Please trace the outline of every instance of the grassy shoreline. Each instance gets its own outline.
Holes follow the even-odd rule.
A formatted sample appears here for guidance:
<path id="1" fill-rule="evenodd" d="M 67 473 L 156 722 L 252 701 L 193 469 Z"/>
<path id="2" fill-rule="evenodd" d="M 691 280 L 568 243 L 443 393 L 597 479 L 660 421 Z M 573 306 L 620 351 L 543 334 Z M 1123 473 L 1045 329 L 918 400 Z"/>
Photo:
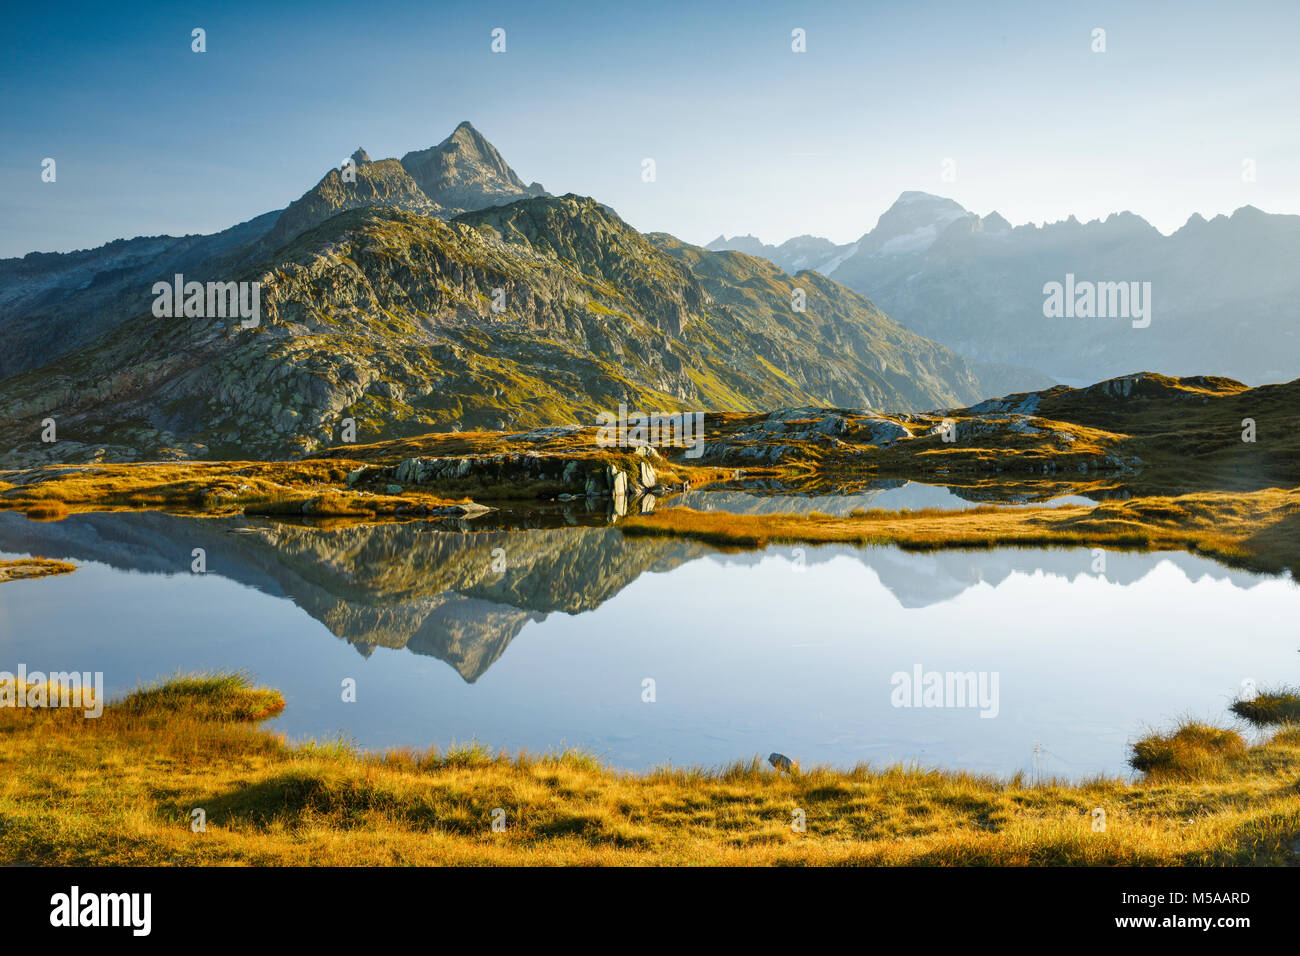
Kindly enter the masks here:
<path id="1" fill-rule="evenodd" d="M 1300 768 L 1300 728 L 1286 724 L 1263 743 L 1248 747 L 1236 732 L 1185 724 L 1174 733 L 1150 736 L 1134 745 L 1149 767 L 1139 781 L 1100 779 L 1071 784 L 902 767 L 815 768 L 782 775 L 754 761 L 715 770 L 666 768 L 641 775 L 613 770 L 580 753 L 508 757 L 472 745 L 445 752 L 359 753 L 339 743 L 292 745 L 256 724 L 284 707 L 283 697 L 236 675 L 179 677 L 108 704 L 98 721 L 73 711 L 0 708 L 0 864 L 257 865 L 481 864 L 1294 865 L 1300 858 L 1300 793 L 1292 784 Z M 505 832 L 492 832 L 493 810 L 504 810 Z M 205 810 L 205 831 L 192 829 L 196 807 Z M 806 816 L 804 833 L 791 826 L 796 809 Z"/>
<path id="2" fill-rule="evenodd" d="M 1177 496 L 1136 498 L 1088 506 L 980 507 L 962 511 L 929 509 L 903 512 L 867 511 L 840 517 L 825 515 L 750 515 L 672 507 L 626 519 L 619 527 L 628 535 L 676 537 L 700 541 L 724 549 L 757 549 L 772 544 L 817 544 L 894 545 L 909 549 L 1088 546 L 1133 550 L 1185 550 L 1210 556 L 1227 564 L 1273 573 L 1300 570 L 1300 490 L 1269 489 L 1255 492 L 1207 492 Z"/>

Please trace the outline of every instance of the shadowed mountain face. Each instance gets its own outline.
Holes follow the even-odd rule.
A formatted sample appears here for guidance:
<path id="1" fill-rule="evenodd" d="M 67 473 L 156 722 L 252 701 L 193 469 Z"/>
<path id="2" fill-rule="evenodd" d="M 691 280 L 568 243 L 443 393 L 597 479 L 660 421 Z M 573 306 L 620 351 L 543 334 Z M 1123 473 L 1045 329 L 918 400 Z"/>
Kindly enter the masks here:
<path id="1" fill-rule="evenodd" d="M 853 245 L 834 248 L 823 261 L 797 267 L 814 268 L 868 297 L 905 326 L 966 356 L 981 375 L 981 364 L 1030 367 L 1064 380 L 1091 382 L 1146 369 L 1172 375 L 1215 374 L 1257 384 L 1290 380 L 1300 373 L 1300 338 L 1294 305 L 1300 297 L 1300 216 L 1270 215 L 1250 205 L 1208 221 L 1196 214 L 1176 233 L 1166 237 L 1136 214 L 1124 212 L 1084 224 L 1074 219 L 1043 225 L 1013 226 L 995 212 L 981 218 L 950 199 L 908 191 Z M 1044 315 L 1045 283 L 1065 283 L 1067 273 L 1080 282 L 1151 283 L 1151 325 L 1135 329 L 1128 317 L 1049 318 Z M 987 394 L 1042 386 L 1004 372 Z M 784 245 L 756 252 L 791 270 Z M 748 237 L 718 238 L 709 248 L 743 248 Z M 809 236 L 790 241 L 809 246 Z"/>
<path id="2" fill-rule="evenodd" d="M 390 207 L 348 210 L 309 230 L 242 278 L 261 283 L 259 326 L 245 329 L 234 319 L 136 317 L 95 344 L 52 365 L 5 381 L 0 440 L 13 461 L 129 460 L 173 455 L 233 457 L 292 455 L 338 441 L 341 420 L 356 419 L 358 441 L 369 441 L 439 429 L 527 427 L 586 420 L 621 403 L 649 411 L 757 408 L 811 403 L 909 409 L 959 405 L 983 396 L 961 358 L 897 325 L 864 298 L 812 272 L 795 280 L 765 261 L 734 253 L 711 253 L 664 236 L 643 236 L 593 199 L 536 197 L 443 220 Z M 49 415 L 60 423 L 57 444 L 39 442 L 39 423 Z"/>
<path id="3" fill-rule="evenodd" d="M 35 523 L 8 511 L 0 514 L 0 551 L 98 562 L 139 573 L 189 575 L 192 548 L 205 548 L 207 572 L 289 600 L 368 657 L 376 648 L 405 649 L 445 661 L 469 683 L 478 679 L 528 625 L 556 612 L 579 614 L 596 609 L 645 573 L 664 573 L 701 557 L 740 566 L 794 554 L 789 548 L 723 556 L 700 544 L 628 537 L 613 527 L 576 527 L 518 531 L 436 530 L 421 522 L 326 529 L 270 522 L 251 525 L 243 519 L 194 519 L 155 513 L 76 515 L 56 523 Z M 1089 551 L 943 551 L 920 556 L 892 549 L 831 546 L 802 549 L 810 566 L 845 557 L 868 565 L 905 608 L 920 608 L 945 601 L 978 584 L 997 585 L 1016 571 L 1037 571 L 1071 578 L 1092 573 Z M 1151 555 L 1109 553 L 1105 577 L 1126 585 L 1146 576 L 1157 561 Z M 1214 576 L 1246 588 L 1261 580 L 1258 576 L 1223 569 Z M 1159 555 L 1190 573 L 1205 563 L 1180 552 Z"/>
<path id="4" fill-rule="evenodd" d="M 224 278 L 222 262 L 261 241 L 275 225 L 280 212 L 270 212 L 213 235 L 176 237 L 166 236 L 120 239 L 95 249 L 64 253 L 31 253 L 21 258 L 0 260 L 0 335 L 6 344 L 0 351 L 0 379 L 55 361 L 84 346 L 150 306 L 152 284 L 180 273 L 200 281 Z"/>

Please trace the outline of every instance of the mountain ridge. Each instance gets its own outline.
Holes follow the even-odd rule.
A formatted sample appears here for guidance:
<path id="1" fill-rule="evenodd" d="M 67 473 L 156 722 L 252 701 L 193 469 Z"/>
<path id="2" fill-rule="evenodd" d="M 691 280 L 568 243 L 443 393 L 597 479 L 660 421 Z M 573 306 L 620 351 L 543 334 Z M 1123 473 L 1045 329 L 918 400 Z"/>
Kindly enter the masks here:
<path id="1" fill-rule="evenodd" d="M 223 280 L 256 264 L 331 216 L 350 209 L 382 204 L 442 218 L 527 196 L 548 195 L 537 182 L 526 187 L 491 144 L 466 121 L 438 145 L 395 159 L 373 160 L 361 146 L 351 154 L 356 182 L 344 181 L 342 164 L 327 171 L 315 185 L 287 205 L 216 233 L 117 239 L 98 247 L 66 253 L 34 253 L 0 261 L 0 333 L 10 345 L 0 355 L 0 379 L 47 364 L 94 340 L 149 304 L 152 284 L 181 272 L 196 281 Z M 426 156 L 423 187 L 412 177 L 403 163 L 417 155 Z M 446 205 L 453 198 L 464 205 Z M 431 188 L 438 202 L 424 191 Z"/>
<path id="2" fill-rule="evenodd" d="M 262 283 L 260 326 L 242 330 L 236 322 L 135 316 L 96 342 L 50 365 L 6 380 L 0 439 L 14 461 L 83 461 L 175 457 L 293 456 L 337 440 L 342 419 L 353 418 L 364 441 L 434 429 L 546 425 L 589 418 L 622 402 L 651 411 L 748 407 L 816 401 L 896 407 L 951 404 L 980 398 L 979 384 L 959 357 L 909 332 L 852 291 L 809 272 L 806 313 L 792 311 L 795 283 L 765 260 L 713 253 L 664 237 L 643 237 L 596 200 L 572 196 L 529 198 L 444 220 L 387 205 L 338 212 L 237 277 Z M 40 444 L 32 427 L 51 416 L 59 422 L 59 443 Z"/>

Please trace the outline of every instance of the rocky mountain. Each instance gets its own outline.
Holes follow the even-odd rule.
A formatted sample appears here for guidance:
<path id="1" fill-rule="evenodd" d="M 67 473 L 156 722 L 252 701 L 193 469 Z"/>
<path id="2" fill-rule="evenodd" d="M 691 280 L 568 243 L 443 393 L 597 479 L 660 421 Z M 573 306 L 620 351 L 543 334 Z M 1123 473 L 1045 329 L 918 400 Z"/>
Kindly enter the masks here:
<path id="1" fill-rule="evenodd" d="M 906 191 L 869 232 L 817 268 L 866 296 L 908 328 L 966 355 L 980 376 L 1005 388 L 1039 388 L 1008 371 L 1008 367 L 1031 368 L 1069 383 L 1092 382 L 1145 368 L 1171 375 L 1222 374 L 1253 384 L 1290 380 L 1300 373 L 1300 330 L 1297 326 L 1300 274 L 1293 266 L 1300 253 L 1300 216 L 1271 215 L 1249 206 L 1208 221 L 1198 215 L 1169 237 L 1129 211 L 1082 224 L 1074 218 L 1045 225 L 1013 226 L 996 212 L 980 217 L 947 198 Z M 1151 323 L 1129 310 L 1092 308 L 1097 317 L 1046 317 L 1046 284 L 1078 284 L 1079 296 L 1095 295 L 1099 283 L 1138 284 L 1139 295 L 1150 282 Z"/>
<path id="2" fill-rule="evenodd" d="M 906 409 L 962 404 L 981 397 L 978 383 L 960 357 L 902 328 L 862 297 L 813 272 L 790 277 L 763 259 L 690 247 L 667 236 L 642 236 L 595 200 L 572 196 L 531 198 L 445 220 L 384 205 L 336 214 L 235 279 L 260 282 L 260 324 L 249 329 L 230 319 L 166 318 L 140 313 L 90 347 L 3 383 L 0 440 L 15 460 L 125 460 L 175 455 L 237 457 L 293 455 L 339 441 L 343 419 L 355 419 L 359 442 L 435 430 L 536 426 L 590 419 L 623 403 L 645 411 L 757 408 L 813 402 Z M 39 442 L 40 423 L 50 416 L 58 422 L 58 443 Z"/>
<path id="3" fill-rule="evenodd" d="M 257 243 L 271 231 L 280 215 L 276 210 L 212 235 L 163 236 L 116 240 L 96 249 L 62 253 L 31 253 L 23 257 L 0 260 L 0 336 L 6 344 L 0 351 L 0 379 L 54 361 L 87 344 L 149 306 L 153 282 L 181 273 L 202 281 L 220 276 L 209 268 L 212 263 L 219 262 Z"/>
<path id="4" fill-rule="evenodd" d="M 390 206 L 441 218 L 545 193 L 540 184 L 525 185 L 477 130 L 464 121 L 446 140 L 432 148 L 374 162 L 362 147 L 351 155 L 356 181 L 345 181 L 343 167 L 331 169 L 315 186 L 283 210 L 270 212 L 213 235 L 165 236 L 117 240 L 99 248 L 68 253 L 32 253 L 21 258 L 0 260 L 0 333 L 7 345 L 0 353 L 0 379 L 52 362 L 91 342 L 150 305 L 155 281 L 169 281 L 177 272 L 199 282 L 228 280 L 231 273 L 261 264 L 302 233 L 344 210 L 374 206 Z"/>
<path id="5" fill-rule="evenodd" d="M 541 185 L 535 182 L 526 186 L 492 145 L 468 122 L 462 122 L 445 141 L 432 148 L 410 152 L 401 158 L 401 164 L 421 190 L 434 204 L 449 214 L 478 210 L 497 205 L 503 205 L 520 199 L 548 195 Z"/>
<path id="6" fill-rule="evenodd" d="M 468 122 L 462 122 L 447 139 L 432 148 L 409 152 L 400 159 L 373 161 L 362 147 L 351 154 L 352 168 L 347 172 L 355 181 L 344 181 L 344 169 L 331 169 L 314 188 L 295 201 L 281 214 L 267 239 L 244 257 L 249 261 L 271 254 L 307 230 L 344 210 L 372 206 L 389 206 L 443 218 L 531 197 L 549 195 L 537 182 L 526 187 L 496 149 Z"/>
<path id="7" fill-rule="evenodd" d="M 248 258 L 269 254 L 316 225 L 344 210 L 369 206 L 392 206 L 429 215 L 436 215 L 445 212 L 425 194 L 407 172 L 403 164 L 394 158 L 373 162 L 362 148 L 351 155 L 354 166 L 348 173 L 355 176 L 355 181 L 344 181 L 341 169 L 331 169 L 315 187 L 289 205 L 280 215 L 275 225 L 258 250 L 249 251 Z"/>
<path id="8" fill-rule="evenodd" d="M 526 185 L 470 123 L 462 123 L 442 144 L 377 162 L 362 148 L 286 208 L 215 236 L 132 241 L 65 256 L 32 256 L 0 264 L 1 333 L 22 333 L 1 388 L 0 443 L 14 463 L 179 457 L 289 456 L 340 441 L 344 421 L 355 421 L 360 442 L 436 430 L 525 427 L 589 419 L 622 403 L 644 411 L 743 409 L 814 402 L 905 409 L 954 405 L 987 393 L 960 357 L 902 328 L 861 296 L 811 271 L 790 276 L 760 258 L 698 249 L 665 235 L 641 236 L 606 206 L 581 196 L 550 197 L 537 183 Z M 180 272 L 187 281 L 257 284 L 259 316 L 252 328 L 201 307 L 186 319 L 153 314 L 153 287 Z M 57 421 L 57 443 L 40 442 L 41 422 Z"/>

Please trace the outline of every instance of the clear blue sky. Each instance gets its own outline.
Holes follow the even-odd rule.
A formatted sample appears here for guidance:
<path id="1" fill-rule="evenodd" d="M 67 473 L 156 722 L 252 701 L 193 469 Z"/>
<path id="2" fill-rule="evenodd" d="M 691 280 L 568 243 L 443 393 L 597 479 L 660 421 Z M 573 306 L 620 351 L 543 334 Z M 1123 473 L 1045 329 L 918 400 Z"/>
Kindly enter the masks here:
<path id="1" fill-rule="evenodd" d="M 723 232 L 777 241 L 806 232 L 848 242 L 867 230 L 903 189 L 948 195 L 980 214 L 996 209 L 1014 223 L 1100 216 L 1128 208 L 1170 232 L 1195 211 L 1211 217 L 1250 202 L 1269 212 L 1300 213 L 1300 2 L 1172 3 L 693 3 L 607 4 L 359 2 L 9 5 L 1 24 L 0 256 L 89 247 L 122 236 L 213 231 L 289 203 L 359 144 L 377 159 L 438 143 L 460 120 L 471 119 L 526 181 L 598 197 L 642 230 L 663 230 L 700 244 Z M 208 52 L 191 53 L 190 30 L 206 28 Z M 492 28 L 507 29 L 507 53 L 490 52 Z M 41 160 L 57 159 L 57 183 L 40 182 Z M 807 31 L 807 53 L 791 53 L 790 30 Z M 641 182 L 641 160 L 656 159 L 657 182 Z M 1107 52 L 1090 51 L 1094 27 L 1106 29 Z M 1244 158 L 1257 161 L 1257 182 L 1241 181 Z M 956 182 L 943 182 L 941 163 L 955 160 Z"/>

